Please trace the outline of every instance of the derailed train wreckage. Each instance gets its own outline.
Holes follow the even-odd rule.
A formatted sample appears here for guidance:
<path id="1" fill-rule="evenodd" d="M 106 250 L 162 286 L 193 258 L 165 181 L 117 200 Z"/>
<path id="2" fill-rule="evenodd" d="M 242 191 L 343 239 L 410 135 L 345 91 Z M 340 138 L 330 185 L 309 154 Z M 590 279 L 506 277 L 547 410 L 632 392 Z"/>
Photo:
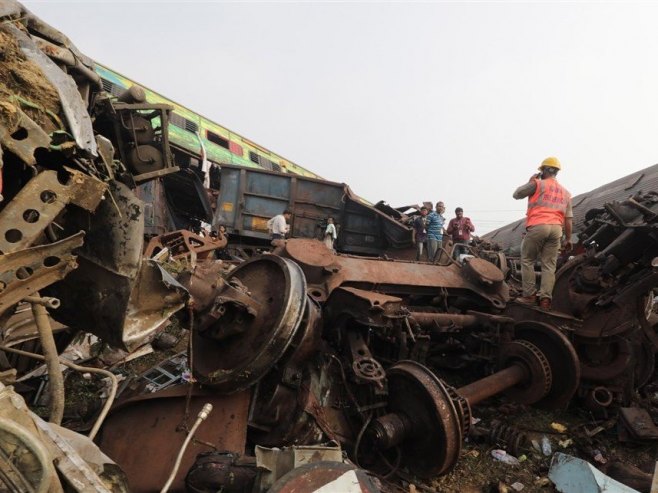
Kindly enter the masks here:
<path id="1" fill-rule="evenodd" d="M 356 465 L 385 477 L 409 475 L 427 478 L 448 472 L 458 460 L 463 440 L 469 433 L 473 406 L 500 393 L 515 402 L 557 410 L 578 400 L 597 413 L 643 403 L 638 391 L 653 378 L 655 353 L 658 348 L 652 290 L 658 286 L 658 194 L 650 191 L 590 212 L 580 240 L 587 252 L 567 262 L 558 273 L 552 313 L 513 302 L 502 270 L 478 255 L 457 263 L 445 254 L 442 265 L 335 254 L 317 240 L 295 239 L 278 242 L 273 251 L 228 268 L 220 261 L 206 259 L 172 277 L 160 263 L 144 256 L 144 206 L 135 193 L 135 185 L 176 172 L 168 153 L 166 130 L 167 107 L 143 103 L 137 88 L 114 100 L 101 92 L 91 63 L 66 38 L 12 1 L 0 4 L 2 51 L 0 138 L 3 189 L 0 207 L 0 312 L 3 322 L 2 382 L 11 383 L 25 371 L 26 353 L 15 346 L 24 341 L 39 340 L 50 370 L 50 424 L 37 417 L 9 386 L 0 390 L 1 479 L 17 492 L 25 483 L 37 491 L 72 489 L 79 491 L 153 491 L 165 484 L 182 443 L 194 433 L 186 422 L 208 402 L 215 407 L 185 456 L 172 487 L 192 491 L 251 491 L 258 480 L 251 456 L 255 448 L 315 444 L 332 440 L 342 445 Z M 191 331 L 188 361 L 196 382 L 126 399 L 103 411 L 90 433 L 106 457 L 85 438 L 57 426 L 61 420 L 61 378 L 57 355 L 78 331 L 91 332 L 112 345 L 129 352 L 152 340 L 175 313 Z M 187 232 L 159 238 L 157 245 L 183 245 L 183 254 L 199 247 Z M 35 324 L 17 323 L 26 302 L 32 304 Z M 297 478 L 283 478 L 270 491 L 285 491 Z M 202 247 L 210 251 L 227 243 L 223 238 Z M 446 378 L 459 372 L 462 385 L 450 385 Z M 52 318 L 67 328 L 53 337 L 53 323 Z M 361 478 L 363 491 L 375 491 L 369 478 Z"/>

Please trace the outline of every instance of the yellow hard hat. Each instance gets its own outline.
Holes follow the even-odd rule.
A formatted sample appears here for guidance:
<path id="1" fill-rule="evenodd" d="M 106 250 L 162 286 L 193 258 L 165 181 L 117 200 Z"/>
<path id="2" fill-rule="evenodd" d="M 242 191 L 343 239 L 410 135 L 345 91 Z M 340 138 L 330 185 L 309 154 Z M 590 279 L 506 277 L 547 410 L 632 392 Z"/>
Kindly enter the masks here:
<path id="1" fill-rule="evenodd" d="M 555 168 L 559 170 L 561 169 L 561 165 L 559 160 L 555 157 L 550 156 L 543 160 L 539 168 L 537 169 L 541 170 L 546 167 L 550 167 Z"/>

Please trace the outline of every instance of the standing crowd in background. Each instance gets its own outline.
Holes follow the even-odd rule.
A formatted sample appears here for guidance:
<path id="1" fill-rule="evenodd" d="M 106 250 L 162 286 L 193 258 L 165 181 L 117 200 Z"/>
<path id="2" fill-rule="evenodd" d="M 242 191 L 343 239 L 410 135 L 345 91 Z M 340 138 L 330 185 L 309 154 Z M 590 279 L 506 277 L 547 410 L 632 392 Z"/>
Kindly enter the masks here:
<path id="1" fill-rule="evenodd" d="M 454 258 L 458 258 L 460 254 L 468 252 L 471 235 L 476 229 L 470 218 L 464 216 L 462 207 L 455 208 L 455 217 L 450 220 L 446 227 L 445 206 L 440 200 L 433 211 L 428 206 L 418 207 L 419 213 L 413 221 L 412 234 L 413 241 L 416 246 L 416 261 L 425 260 L 429 262 L 435 262 L 440 257 L 440 252 L 452 245 Z M 289 232 L 289 222 L 292 216 L 291 211 L 287 209 L 267 221 L 268 231 L 272 240 L 283 240 Z M 338 236 L 336 227 L 333 217 L 329 217 L 323 229 L 322 240 L 329 250 L 334 250 L 334 244 Z"/>
<path id="2" fill-rule="evenodd" d="M 476 230 L 471 219 L 463 215 L 463 210 L 460 206 L 455 209 L 455 217 L 449 221 L 446 228 L 445 207 L 444 202 L 438 201 L 434 211 L 426 206 L 420 207 L 420 213 L 413 221 L 413 236 L 416 247 L 416 261 L 424 260 L 431 262 L 436 261 L 444 247 L 448 248 L 451 243 L 453 246 L 453 256 L 457 257 L 462 253 L 467 252 L 471 237 L 471 233 Z M 423 252 L 427 253 L 423 259 Z"/>

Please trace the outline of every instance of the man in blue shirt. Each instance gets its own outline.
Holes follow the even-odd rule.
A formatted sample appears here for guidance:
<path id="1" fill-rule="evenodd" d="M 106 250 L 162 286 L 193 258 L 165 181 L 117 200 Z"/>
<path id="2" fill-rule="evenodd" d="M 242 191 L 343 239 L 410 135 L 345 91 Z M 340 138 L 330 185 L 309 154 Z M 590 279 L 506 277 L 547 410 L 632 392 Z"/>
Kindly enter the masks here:
<path id="1" fill-rule="evenodd" d="M 437 254 L 442 247 L 443 233 L 443 229 L 445 222 L 445 217 L 442 215 L 445 211 L 445 207 L 443 202 L 440 201 L 436 203 L 436 210 L 431 212 L 427 216 L 427 243 L 428 257 L 430 262 L 434 262 L 436 260 Z"/>

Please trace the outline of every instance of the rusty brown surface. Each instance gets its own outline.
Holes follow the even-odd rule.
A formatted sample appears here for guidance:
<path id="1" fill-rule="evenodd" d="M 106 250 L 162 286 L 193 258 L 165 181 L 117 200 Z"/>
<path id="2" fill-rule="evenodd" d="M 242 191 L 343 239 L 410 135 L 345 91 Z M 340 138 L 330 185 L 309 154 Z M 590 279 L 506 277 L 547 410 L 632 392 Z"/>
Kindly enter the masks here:
<path id="1" fill-rule="evenodd" d="M 468 401 L 470 405 L 475 405 L 489 397 L 499 394 L 508 389 L 520 383 L 526 382 L 528 378 L 528 370 L 520 365 L 513 365 L 492 375 L 476 381 L 458 389 L 457 392 Z"/>
<path id="2" fill-rule="evenodd" d="M 499 281 L 490 281 L 498 278 L 495 274 L 497 268 L 491 264 L 485 268 L 479 261 L 475 263 L 476 269 L 463 268 L 456 264 L 436 265 L 409 262 L 362 258 L 350 256 L 336 255 L 317 240 L 292 239 L 285 242 L 285 246 L 279 249 L 278 253 L 292 259 L 302 267 L 310 286 L 322 293 L 325 298 L 337 287 L 353 287 L 392 295 L 402 293 L 422 295 L 436 294 L 438 289 L 465 289 L 484 299 L 496 308 L 504 307 L 509 298 L 508 286 Z M 478 270 L 483 271 L 475 277 L 472 273 Z M 466 272 L 470 272 L 471 280 L 466 276 Z"/>
<path id="3" fill-rule="evenodd" d="M 12 115 L 15 123 L 10 129 L 0 123 L 0 145 L 1 145 L 16 155 L 24 162 L 29 165 L 35 165 L 37 162 L 34 154 L 37 149 L 47 149 L 50 144 L 50 138 L 44 130 L 21 110 L 18 106 L 5 102 L 4 111 L 9 111 Z"/>
<path id="4" fill-rule="evenodd" d="M 152 394 L 148 394 L 122 403 L 113 410 L 104 425 L 98 442 L 103 451 L 120 465 L 129 478 L 132 492 L 148 492 L 159 491 L 165 483 L 173 467 L 176 456 L 186 436 L 185 429 L 191 427 L 198 413 L 206 402 L 210 402 L 214 407 L 207 420 L 202 423 L 184 455 L 179 471 L 170 491 L 184 491 L 184 477 L 199 453 L 211 451 L 211 446 L 221 450 L 244 453 L 250 392 L 246 391 L 228 396 L 220 396 L 213 392 L 194 389 L 187 407 L 186 398 L 189 386 L 183 385 Z"/>
<path id="5" fill-rule="evenodd" d="M 211 236 L 201 236 L 186 230 L 179 230 L 155 237 L 150 240 L 145 250 L 144 255 L 149 258 L 163 249 L 167 248 L 172 258 L 177 259 L 184 258 L 188 258 L 194 255 L 201 260 L 208 258 L 213 251 L 225 248 L 227 244 L 227 238 L 221 234 L 215 238 Z"/>
<path id="6" fill-rule="evenodd" d="M 298 239 L 275 241 L 275 254 L 249 260 L 228 274 L 221 263 L 201 262 L 179 279 L 194 296 L 186 320 L 193 331 L 189 362 L 199 380 L 215 388 L 194 394 L 186 410 L 186 396 L 178 389 L 135 399 L 116 408 L 105 427 L 107 453 L 122 457 L 137 492 L 157 490 L 163 485 L 189 424 L 203 402 L 213 402 L 216 410 L 200 429 L 199 439 L 242 453 L 248 430 L 251 441 L 274 446 L 332 439 L 342 442 L 355 462 L 363 458 L 374 470 L 389 472 L 379 453 L 402 468 L 424 476 L 449 472 L 459 457 L 461 439 L 471 427 L 470 406 L 503 392 L 513 402 L 562 409 L 578 398 L 598 418 L 636 401 L 640 389 L 654 377 L 658 316 L 650 313 L 658 278 L 658 195 L 652 190 L 590 212 L 581 226 L 580 254 L 558 272 L 552 312 L 510 301 L 510 285 L 517 273 L 500 250 L 482 243 L 470 249 L 477 255 L 458 264 L 444 251 L 437 265 L 399 260 L 411 251 L 397 251 L 397 260 L 338 255 L 316 240 Z M 0 128 L 0 155 L 3 159 L 4 199 L 0 204 L 0 312 L 8 311 L 26 295 L 41 289 L 62 299 L 62 307 L 52 315 L 75 330 L 93 331 L 105 342 L 131 351 L 153 338 L 186 300 L 185 290 L 143 257 L 144 235 L 164 234 L 153 240 L 146 254 L 168 247 L 174 257 L 205 258 L 228 242 L 170 229 L 209 220 L 212 212 L 198 177 L 188 180 L 174 167 L 166 131 L 169 106 L 144 104 L 143 91 L 134 86 L 116 100 L 98 92 L 91 64 L 66 38 L 25 11 L 0 30 L 12 34 L 44 73 L 25 80 L 39 90 L 41 77 L 56 85 L 46 107 L 62 108 L 62 114 L 40 115 L 15 96 L 2 104 L 3 115 L 13 115 Z M 314 237 L 321 218 L 340 210 L 338 247 L 348 252 L 381 255 L 409 245 L 410 231 L 402 222 L 410 218 L 381 203 L 374 212 L 342 185 L 294 179 L 292 235 Z M 657 438 L 645 416 L 632 409 L 621 414 L 634 438 Z M 245 217 L 263 241 L 265 216 L 246 207 L 232 209 L 240 229 Z M 435 375 L 453 370 L 475 380 L 456 391 Z M 196 452 L 210 450 L 198 441 L 192 444 L 176 482 L 177 489 Z M 254 173 L 260 186 L 282 176 L 260 171 Z M 169 207 L 186 212 L 174 227 Z M 75 82 L 45 55 L 76 73 Z M 95 142 L 103 142 L 101 159 L 96 157 Z M 11 323 L 5 324 L 6 336 L 13 337 Z M 12 25 L 22 22 L 29 36 Z M 248 171 L 235 168 L 244 179 Z M 203 199 L 190 200 L 193 191 Z"/>
<path id="7" fill-rule="evenodd" d="M 9 253 L 32 245 L 68 203 L 73 203 L 88 210 L 94 210 L 100 202 L 107 188 L 103 182 L 94 178 L 76 171 L 70 170 L 71 174 L 67 182 L 63 183 L 59 180 L 56 171 L 45 171 L 32 178 L 6 206 L 0 214 L 0 252 Z"/>
<path id="8" fill-rule="evenodd" d="M 399 362 L 388 371 L 390 395 L 389 408 L 392 412 L 405 414 L 412 419 L 415 431 L 400 441 L 400 447 L 406 464 L 412 472 L 422 477 L 429 477 L 447 472 L 454 466 L 459 457 L 462 445 L 463 431 L 461 426 L 459 413 L 449 393 L 443 384 L 431 371 L 419 364 L 411 361 Z"/>
<path id="9" fill-rule="evenodd" d="M 0 314 L 26 297 L 49 285 L 63 278 L 70 272 L 77 267 L 76 256 L 71 253 L 75 248 L 80 247 L 83 243 L 84 234 L 82 232 L 59 242 L 30 248 L 0 256 Z"/>
<path id="10" fill-rule="evenodd" d="M 306 283 L 302 272 L 294 262 L 272 255 L 266 255 L 244 263 L 231 272 L 214 302 L 208 309 L 199 314 L 193 336 L 196 350 L 193 369 L 201 382 L 223 392 L 234 392 L 252 385 L 266 374 L 283 355 L 293 339 L 302 321 L 306 299 Z"/>

